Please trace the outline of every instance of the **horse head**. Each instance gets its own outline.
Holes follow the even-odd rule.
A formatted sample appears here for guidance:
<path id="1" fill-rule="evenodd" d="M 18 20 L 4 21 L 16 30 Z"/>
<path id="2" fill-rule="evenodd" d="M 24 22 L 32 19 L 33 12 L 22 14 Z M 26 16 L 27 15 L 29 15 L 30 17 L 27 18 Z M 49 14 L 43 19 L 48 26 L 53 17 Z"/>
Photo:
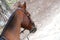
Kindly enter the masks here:
<path id="1" fill-rule="evenodd" d="M 27 29 L 31 32 L 29 33 L 33 33 L 36 32 L 37 28 L 35 27 L 35 23 L 32 21 L 30 13 L 26 10 L 26 3 L 25 1 L 23 5 L 22 6 L 20 2 L 18 2 L 18 4 L 17 8 L 20 9 L 18 8 L 22 9 L 22 10 L 24 13 L 23 17 L 23 21 L 21 25 L 22 28 Z"/>

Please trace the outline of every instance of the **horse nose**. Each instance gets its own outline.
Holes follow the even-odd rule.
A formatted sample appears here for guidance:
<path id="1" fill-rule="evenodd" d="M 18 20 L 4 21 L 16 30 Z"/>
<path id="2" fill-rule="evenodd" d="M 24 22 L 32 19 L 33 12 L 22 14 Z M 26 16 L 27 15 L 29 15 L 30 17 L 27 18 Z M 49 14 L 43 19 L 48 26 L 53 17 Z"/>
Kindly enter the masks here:
<path id="1" fill-rule="evenodd" d="M 38 30 L 37 29 L 35 26 L 31 31 L 30 29 L 30 33 L 34 33 Z"/>

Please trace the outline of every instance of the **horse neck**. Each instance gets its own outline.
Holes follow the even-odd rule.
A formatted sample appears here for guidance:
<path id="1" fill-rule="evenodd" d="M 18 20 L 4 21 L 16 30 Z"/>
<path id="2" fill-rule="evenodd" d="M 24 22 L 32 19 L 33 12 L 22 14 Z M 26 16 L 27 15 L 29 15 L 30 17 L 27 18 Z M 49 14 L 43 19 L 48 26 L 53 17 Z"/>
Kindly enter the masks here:
<path id="1" fill-rule="evenodd" d="M 11 40 L 20 40 L 20 30 L 21 24 L 20 20 L 22 20 L 18 17 L 14 16 L 12 18 L 10 17 L 8 22 L 4 29 L 3 30 L 2 34 L 1 35 L 6 37 L 6 39 Z"/>

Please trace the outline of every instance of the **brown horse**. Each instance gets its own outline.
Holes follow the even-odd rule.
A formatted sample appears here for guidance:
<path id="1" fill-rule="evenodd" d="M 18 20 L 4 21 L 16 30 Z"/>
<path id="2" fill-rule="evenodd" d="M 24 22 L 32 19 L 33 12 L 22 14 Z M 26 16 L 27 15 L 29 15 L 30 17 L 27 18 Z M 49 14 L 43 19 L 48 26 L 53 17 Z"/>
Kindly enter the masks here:
<path id="1" fill-rule="evenodd" d="M 36 29 L 34 22 L 31 20 L 29 12 L 26 10 L 26 1 L 22 6 L 19 1 L 17 8 L 13 13 L 9 19 L 4 29 L 3 30 L 3 31 L 0 37 L 1 40 L 3 39 L 4 40 L 20 40 L 20 33 L 21 27 L 25 29 L 27 29 L 31 32 L 29 33 L 33 33 L 37 30 Z"/>

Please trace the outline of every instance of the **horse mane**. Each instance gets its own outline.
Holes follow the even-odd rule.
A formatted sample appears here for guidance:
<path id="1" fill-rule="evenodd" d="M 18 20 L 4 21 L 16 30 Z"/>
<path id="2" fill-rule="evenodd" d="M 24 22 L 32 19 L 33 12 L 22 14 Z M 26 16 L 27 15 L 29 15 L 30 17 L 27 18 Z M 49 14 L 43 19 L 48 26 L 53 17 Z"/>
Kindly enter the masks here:
<path id="1" fill-rule="evenodd" d="M 15 12 L 13 12 L 11 16 L 10 16 L 8 21 L 5 26 L 2 33 L 1 32 L 1 37 L 7 29 L 11 29 L 13 27 L 8 27 L 8 24 L 9 26 L 11 22 L 14 18 Z"/>
<path id="2" fill-rule="evenodd" d="M 13 12 L 11 16 L 10 16 L 8 21 L 6 25 L 4 26 L 8 26 L 13 19 L 14 17 L 15 12 Z"/>

